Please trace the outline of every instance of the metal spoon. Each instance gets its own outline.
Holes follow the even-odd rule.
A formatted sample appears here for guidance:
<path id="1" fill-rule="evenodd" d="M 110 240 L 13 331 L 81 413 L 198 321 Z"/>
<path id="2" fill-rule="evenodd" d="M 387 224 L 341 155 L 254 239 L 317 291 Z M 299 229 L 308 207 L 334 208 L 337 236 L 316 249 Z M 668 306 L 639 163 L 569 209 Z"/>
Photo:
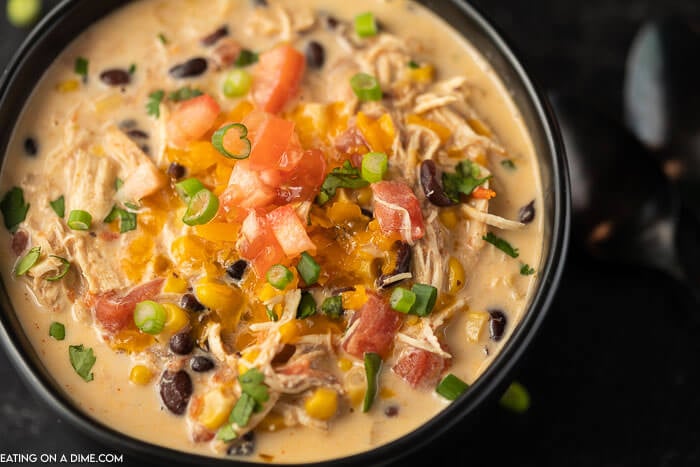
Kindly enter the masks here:
<path id="1" fill-rule="evenodd" d="M 679 201 L 677 191 L 648 150 L 624 126 L 605 114 L 590 107 L 583 101 L 571 96 L 552 95 L 550 99 L 559 123 L 566 148 L 571 174 L 573 212 L 572 245 L 601 260 L 622 262 L 660 269 L 688 287 L 696 298 L 700 301 L 700 280 L 699 265 L 680 259 L 691 250 L 697 255 L 700 251 L 700 247 L 695 244 L 700 236 L 700 226 L 694 216 L 688 216 L 685 207 Z"/>

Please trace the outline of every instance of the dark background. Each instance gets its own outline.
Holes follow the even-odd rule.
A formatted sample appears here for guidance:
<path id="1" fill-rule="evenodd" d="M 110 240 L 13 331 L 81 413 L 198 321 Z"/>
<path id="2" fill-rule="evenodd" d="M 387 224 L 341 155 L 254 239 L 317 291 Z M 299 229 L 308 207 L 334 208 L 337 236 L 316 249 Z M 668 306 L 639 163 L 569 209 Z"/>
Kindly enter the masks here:
<path id="1" fill-rule="evenodd" d="M 575 246 L 571 249 L 563 279 L 544 327 L 515 375 L 531 391 L 531 410 L 519 416 L 494 405 L 486 409 L 481 419 L 469 420 L 404 463 L 418 465 L 455 460 L 461 465 L 573 466 L 700 466 L 700 379 L 697 366 L 700 347 L 700 307 L 664 273 L 637 266 L 597 262 Z M 630 43 L 643 21 L 670 14 L 699 17 L 699 0 L 597 0 L 577 1 L 555 0 L 479 0 L 474 2 L 509 40 L 535 80 L 547 92 L 571 90 L 617 118 L 621 116 L 624 63 Z M 62 422 L 40 402 L 32 398 L 5 356 L 0 352 L 0 453 L 109 452 Z M 2 16 L 0 23 L 0 63 L 6 64 L 27 32 L 10 26 Z M 696 53 L 690 60 L 700 60 L 700 49 Z M 55 6 L 56 0 L 43 3 Z"/>

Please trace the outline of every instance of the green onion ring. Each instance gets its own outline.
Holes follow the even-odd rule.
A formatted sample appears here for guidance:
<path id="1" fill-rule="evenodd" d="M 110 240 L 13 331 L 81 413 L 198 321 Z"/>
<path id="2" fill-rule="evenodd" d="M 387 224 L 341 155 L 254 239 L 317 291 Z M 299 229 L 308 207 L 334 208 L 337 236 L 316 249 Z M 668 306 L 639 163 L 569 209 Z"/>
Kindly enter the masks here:
<path id="1" fill-rule="evenodd" d="M 15 275 L 20 276 L 25 274 L 35 265 L 39 258 L 41 253 L 41 247 L 34 247 L 29 250 L 29 252 L 19 260 L 15 268 Z"/>
<path id="2" fill-rule="evenodd" d="M 223 155 L 228 158 L 240 160 L 248 158 L 250 156 L 251 148 L 251 141 L 247 138 L 248 132 L 246 126 L 240 123 L 234 123 L 232 124 L 226 125 L 217 130 L 212 136 L 211 142 L 216 149 Z M 244 147 L 241 154 L 234 154 L 227 151 L 224 147 L 224 138 L 227 132 L 235 128 L 239 133 L 240 139 L 243 143 Z"/>
<path id="3" fill-rule="evenodd" d="M 67 224 L 71 229 L 76 230 L 89 230 L 92 220 L 91 214 L 86 211 L 82 210 L 72 210 L 69 215 L 68 219 Z"/>
<path id="4" fill-rule="evenodd" d="M 57 275 L 50 277 L 45 278 L 48 281 L 55 281 L 59 280 L 65 276 L 70 269 L 71 263 L 66 259 L 62 257 L 54 255 L 49 256 L 58 259 L 62 262 L 62 268 Z"/>
<path id="5" fill-rule="evenodd" d="M 354 92 L 361 101 L 379 101 L 384 97 L 380 86 L 377 80 L 374 76 L 364 73 L 357 73 L 350 79 L 350 84 Z"/>
<path id="6" fill-rule="evenodd" d="M 205 224 L 212 220 L 218 212 L 219 206 L 219 200 L 211 191 L 205 188 L 198 191 L 189 200 L 187 209 L 183 217 L 183 222 L 188 225 L 192 226 Z"/>

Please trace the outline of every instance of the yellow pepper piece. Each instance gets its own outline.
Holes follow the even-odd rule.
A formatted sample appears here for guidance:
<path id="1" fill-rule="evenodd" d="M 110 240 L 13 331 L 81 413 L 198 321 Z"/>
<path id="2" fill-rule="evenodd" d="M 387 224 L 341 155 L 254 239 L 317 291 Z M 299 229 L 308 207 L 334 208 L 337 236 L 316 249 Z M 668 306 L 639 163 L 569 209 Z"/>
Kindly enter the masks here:
<path id="1" fill-rule="evenodd" d="M 411 79 L 416 82 L 421 83 L 428 83 L 432 82 L 434 78 L 434 74 L 435 70 L 433 66 L 429 64 L 425 64 L 417 68 L 413 68 L 409 71 Z"/>
<path id="2" fill-rule="evenodd" d="M 357 126 L 370 146 L 372 151 L 378 152 L 382 152 L 388 155 L 390 154 L 396 134 L 395 126 L 391 117 L 389 114 L 385 114 L 377 120 L 373 120 L 362 112 L 358 112 L 356 119 Z"/>
<path id="3" fill-rule="evenodd" d="M 190 323 L 190 319 L 188 314 L 185 310 L 174 304 L 166 303 L 163 306 L 166 312 L 166 319 L 162 333 L 168 335 L 173 334 L 182 329 Z"/>
<path id="4" fill-rule="evenodd" d="M 339 358 L 337 362 L 337 366 L 341 371 L 346 372 L 350 370 L 353 366 L 353 362 L 350 359 L 346 358 Z"/>
<path id="5" fill-rule="evenodd" d="M 56 87 L 57 91 L 61 93 L 66 93 L 73 92 L 78 90 L 80 85 L 79 81 L 74 79 L 69 79 L 59 83 Z"/>
<path id="6" fill-rule="evenodd" d="M 133 383 L 139 385 L 144 385 L 148 384 L 151 380 L 153 376 L 152 371 L 147 367 L 143 365 L 135 365 L 130 371 L 129 380 Z"/>
<path id="7" fill-rule="evenodd" d="M 436 133 L 440 139 L 443 144 L 448 140 L 451 135 L 451 131 L 446 127 L 435 122 L 426 119 L 418 115 L 414 114 L 407 115 L 407 123 L 419 125 L 429 129 Z"/>
<path id="8" fill-rule="evenodd" d="M 223 393 L 221 389 L 216 389 L 205 394 L 202 400 L 202 407 L 201 412 L 198 417 L 198 421 L 209 430 L 213 431 L 220 427 L 228 418 L 233 407 L 234 403 L 234 398 Z"/>
<path id="9" fill-rule="evenodd" d="M 471 311 L 467 312 L 466 321 L 466 341 L 472 343 L 477 343 L 479 342 L 483 327 L 489 318 L 489 314 L 485 312 L 475 312 Z"/>
<path id="10" fill-rule="evenodd" d="M 463 287 L 465 283 L 465 272 L 463 267 L 460 261 L 454 257 L 450 257 L 448 264 L 449 276 L 448 274 L 449 293 L 454 294 L 460 291 Z"/>
<path id="11" fill-rule="evenodd" d="M 167 277 L 164 284 L 163 289 L 163 293 L 168 293 L 181 294 L 186 292 L 187 288 L 187 281 L 175 273 L 174 272 L 170 272 Z"/>
<path id="12" fill-rule="evenodd" d="M 228 113 L 228 120 L 235 122 L 241 122 L 247 115 L 251 113 L 254 108 L 254 104 L 251 102 L 246 100 L 242 100 Z"/>
<path id="13" fill-rule="evenodd" d="M 368 299 L 364 285 L 356 285 L 354 291 L 343 292 L 341 295 L 342 296 L 343 308 L 347 309 L 358 310 L 366 303 Z"/>
<path id="14" fill-rule="evenodd" d="M 194 229 L 196 235 L 212 242 L 235 242 L 238 238 L 240 227 L 239 225 L 222 222 L 209 222 L 211 223 L 196 226 Z"/>
<path id="15" fill-rule="evenodd" d="M 237 309 L 242 303 L 242 298 L 239 292 L 232 287 L 222 283 L 205 281 L 197 284 L 194 289 L 195 295 L 200 303 L 206 307 L 217 312 L 223 312 Z"/>
<path id="16" fill-rule="evenodd" d="M 328 420 L 334 416 L 337 411 L 338 405 L 338 395 L 336 391 L 325 387 L 319 387 L 305 402 L 305 410 L 308 415 L 319 420 Z"/>
<path id="17" fill-rule="evenodd" d="M 471 118 L 467 120 L 469 125 L 473 130 L 473 131 L 479 135 L 484 136 L 488 138 L 492 137 L 492 133 L 490 129 L 486 125 L 486 124 L 479 119 Z"/>

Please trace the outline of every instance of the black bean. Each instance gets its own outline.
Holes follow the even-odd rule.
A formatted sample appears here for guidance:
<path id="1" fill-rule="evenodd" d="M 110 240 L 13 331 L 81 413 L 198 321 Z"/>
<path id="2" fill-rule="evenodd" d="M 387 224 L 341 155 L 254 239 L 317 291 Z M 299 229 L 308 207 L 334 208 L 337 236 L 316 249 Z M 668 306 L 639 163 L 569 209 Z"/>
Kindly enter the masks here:
<path id="1" fill-rule="evenodd" d="M 182 415 L 185 411 L 193 391 L 192 381 L 189 375 L 185 371 L 181 370 L 176 372 L 165 371 L 161 376 L 160 385 L 160 395 L 163 402 L 168 409 L 173 413 L 177 415 Z"/>
<path id="2" fill-rule="evenodd" d="M 229 277 L 237 281 L 241 281 L 245 273 L 248 266 L 248 262 L 243 259 L 239 259 L 227 267 L 226 271 Z"/>
<path id="3" fill-rule="evenodd" d="M 253 0 L 252 2 L 255 7 L 268 7 L 269 5 L 267 0 Z"/>
<path id="4" fill-rule="evenodd" d="M 119 124 L 119 128 L 123 131 L 127 131 L 136 128 L 138 124 L 136 120 L 132 119 L 128 119 L 121 121 Z"/>
<path id="5" fill-rule="evenodd" d="M 180 179 L 185 176 L 186 172 L 186 168 L 180 164 L 176 163 L 177 162 L 173 162 L 168 166 L 167 173 L 171 178 L 176 180 Z"/>
<path id="6" fill-rule="evenodd" d="M 506 317 L 503 311 L 499 310 L 489 310 L 490 317 L 489 320 L 489 328 L 490 338 L 495 341 L 499 341 L 503 336 L 505 329 L 507 321 Z"/>
<path id="7" fill-rule="evenodd" d="M 336 29 L 340 23 L 338 19 L 335 17 L 331 15 L 326 15 L 324 19 L 324 24 L 327 29 L 332 30 Z"/>
<path id="8" fill-rule="evenodd" d="M 190 364 L 191 369 L 196 372 L 200 372 L 200 373 L 209 371 L 215 367 L 214 362 L 210 359 L 206 357 L 202 356 L 196 356 L 191 359 Z"/>
<path id="9" fill-rule="evenodd" d="M 199 312 L 205 309 L 205 308 L 196 298 L 193 294 L 188 294 L 183 295 L 180 300 L 180 306 L 184 309 L 188 311 L 195 312 Z"/>
<path id="10" fill-rule="evenodd" d="M 387 407 L 386 407 L 384 411 L 384 414 L 388 417 L 394 417 L 398 415 L 399 411 L 399 407 L 395 405 L 391 405 Z"/>
<path id="11" fill-rule="evenodd" d="M 128 130 L 126 134 L 132 139 L 148 139 L 149 137 L 148 133 L 147 133 L 142 130 L 138 129 L 134 129 Z"/>
<path id="12" fill-rule="evenodd" d="M 208 66 L 207 59 L 200 57 L 196 57 L 185 62 L 174 66 L 169 71 L 170 76 L 177 79 L 195 77 L 201 75 L 207 70 Z"/>
<path id="13" fill-rule="evenodd" d="M 120 86 L 124 85 L 129 84 L 131 80 L 131 76 L 127 70 L 119 69 L 110 69 L 103 71 L 100 75 L 100 80 L 106 84 L 112 86 Z"/>
<path id="14" fill-rule="evenodd" d="M 24 141 L 24 149 L 27 155 L 32 156 L 36 156 L 38 153 L 38 146 L 37 142 L 34 138 L 30 137 L 27 137 Z"/>
<path id="15" fill-rule="evenodd" d="M 325 62 L 325 49 L 319 42 L 315 41 L 311 41 L 307 44 L 305 53 L 307 63 L 310 68 L 318 69 L 322 68 Z"/>
<path id="16" fill-rule="evenodd" d="M 283 348 L 273 357 L 271 363 L 275 365 L 282 365 L 288 362 L 295 353 L 296 351 L 296 346 L 289 344 L 284 344 Z"/>
<path id="17" fill-rule="evenodd" d="M 535 216 L 535 209 L 534 205 L 535 201 L 533 199 L 531 202 L 519 209 L 519 218 L 520 222 L 526 224 L 530 223 L 534 220 Z"/>
<path id="18" fill-rule="evenodd" d="M 172 352 L 179 355 L 188 355 L 193 351 L 195 343 L 189 328 L 175 334 L 171 337 L 169 342 L 169 346 Z"/>
<path id="19" fill-rule="evenodd" d="M 139 146 L 139 147 L 143 153 L 148 154 L 150 154 L 150 146 L 146 144 L 143 144 Z"/>
<path id="20" fill-rule="evenodd" d="M 245 434 L 238 440 L 237 440 L 228 448 L 227 453 L 228 455 L 247 456 L 252 455 L 255 450 L 255 436 L 253 431 L 250 431 Z"/>
<path id="21" fill-rule="evenodd" d="M 201 39 L 201 44 L 205 46 L 211 46 L 215 44 L 222 38 L 228 36 L 229 30 L 227 25 L 223 25 L 213 32 L 205 37 Z"/>
<path id="22" fill-rule="evenodd" d="M 374 217 L 373 212 L 370 210 L 365 208 L 361 208 L 361 213 L 365 216 L 371 219 L 375 218 Z"/>
<path id="23" fill-rule="evenodd" d="M 434 161 L 428 159 L 422 162 L 420 168 L 420 178 L 422 188 L 427 199 L 433 204 L 440 207 L 450 206 L 456 204 L 452 199 L 448 197 L 443 188 L 438 173 L 437 167 Z"/>
<path id="24" fill-rule="evenodd" d="M 396 285 L 404 281 L 405 279 L 393 282 L 387 281 L 394 276 L 405 273 L 410 271 L 412 252 L 410 245 L 406 242 L 400 241 L 395 241 L 394 246 L 397 251 L 397 258 L 394 270 L 390 273 L 380 275 L 377 281 L 378 288 L 383 288 Z"/>

